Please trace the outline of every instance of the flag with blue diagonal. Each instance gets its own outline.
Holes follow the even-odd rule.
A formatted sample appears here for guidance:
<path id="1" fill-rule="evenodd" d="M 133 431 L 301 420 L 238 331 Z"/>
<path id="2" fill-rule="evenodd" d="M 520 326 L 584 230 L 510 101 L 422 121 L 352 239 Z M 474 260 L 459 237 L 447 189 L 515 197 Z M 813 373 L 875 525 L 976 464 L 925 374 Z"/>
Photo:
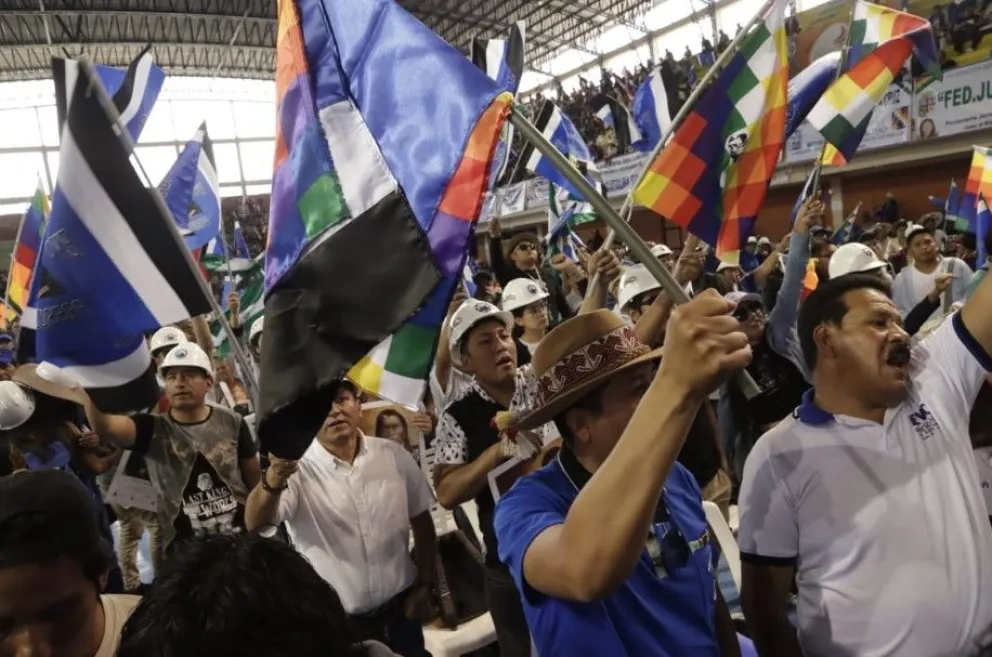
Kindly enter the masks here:
<path id="1" fill-rule="evenodd" d="M 221 224 L 221 201 L 219 185 L 212 145 L 204 122 L 184 148 L 181 154 L 159 185 L 159 191 L 166 202 L 190 252 L 202 248 L 219 235 Z"/>
<path id="2" fill-rule="evenodd" d="M 118 115 L 89 65 L 78 61 L 78 73 L 69 94 L 69 110 L 61 141 L 58 180 L 31 290 L 29 307 L 23 314 L 19 357 L 23 360 L 47 361 L 61 368 L 88 391 L 98 407 L 107 412 L 152 407 L 160 395 L 144 333 L 209 311 L 210 305 L 196 271 L 189 264 L 183 246 L 155 189 L 148 190 L 130 162 L 131 152 L 117 132 Z"/>
<path id="3" fill-rule="evenodd" d="M 120 114 L 120 121 L 126 127 L 133 141 L 137 141 L 164 83 L 165 75 L 162 69 L 157 66 L 149 45 L 135 58 L 126 70 L 99 65 L 91 66 L 93 72 L 113 99 L 114 104 Z M 79 70 L 78 62 L 72 59 L 52 58 L 52 74 L 55 85 L 56 108 L 60 134 L 65 122 Z"/>
<path id="4" fill-rule="evenodd" d="M 534 125 L 565 157 L 571 160 L 593 186 L 597 186 L 601 176 L 585 141 L 569 117 L 550 101 L 545 101 Z M 575 197 L 582 198 L 581 193 L 532 145 L 527 143 L 521 151 L 520 160 L 525 166 L 527 170 L 533 172 L 554 184 L 567 189 Z"/>
<path id="5" fill-rule="evenodd" d="M 631 112 L 638 129 L 640 138 L 632 141 L 632 146 L 636 149 L 643 152 L 649 152 L 653 150 L 668 131 L 672 122 L 669 105 L 669 98 L 663 77 L 661 67 L 656 67 L 637 89 L 633 100 Z"/>
<path id="6" fill-rule="evenodd" d="M 473 39 L 472 58 L 473 63 L 484 71 L 504 89 L 516 95 L 524 68 L 526 42 L 525 21 L 518 21 L 510 26 L 506 39 Z M 493 189 L 509 165 L 514 134 L 513 126 L 506 121 L 495 153 L 491 169 L 489 189 Z"/>

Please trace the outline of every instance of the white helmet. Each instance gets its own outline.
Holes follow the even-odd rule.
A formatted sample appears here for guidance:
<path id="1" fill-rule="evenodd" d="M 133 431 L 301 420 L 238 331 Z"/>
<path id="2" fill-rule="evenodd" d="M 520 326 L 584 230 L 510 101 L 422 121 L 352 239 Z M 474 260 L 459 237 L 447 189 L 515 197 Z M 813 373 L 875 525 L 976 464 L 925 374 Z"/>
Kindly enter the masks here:
<path id="1" fill-rule="evenodd" d="M 1 381 L 0 386 L 0 430 L 10 430 L 22 425 L 32 417 L 36 406 L 34 393 L 26 387 L 12 381 Z"/>
<path id="2" fill-rule="evenodd" d="M 264 316 L 261 316 L 252 324 L 249 331 L 248 340 L 248 344 L 251 345 L 257 337 L 261 335 L 263 331 Z"/>
<path id="3" fill-rule="evenodd" d="M 667 257 L 673 255 L 672 250 L 666 245 L 662 244 L 658 244 L 651 248 L 651 252 L 655 257 L 660 258 Z"/>
<path id="4" fill-rule="evenodd" d="M 620 310 L 624 311 L 631 301 L 640 294 L 662 288 L 660 284 L 642 263 L 627 269 L 621 277 L 618 299 Z"/>
<path id="5" fill-rule="evenodd" d="M 171 326 L 161 328 L 153 334 L 150 340 L 149 347 L 150 351 L 154 354 L 158 350 L 171 347 L 187 342 L 187 338 L 181 329 Z"/>
<path id="6" fill-rule="evenodd" d="M 187 342 L 175 346 L 166 356 L 160 366 L 159 371 L 164 373 L 169 367 L 183 367 L 198 368 L 206 372 L 209 376 L 213 377 L 213 370 L 211 361 L 209 357 L 199 345 L 194 342 Z"/>
<path id="7" fill-rule="evenodd" d="M 529 278 L 520 278 L 510 281 L 504 289 L 501 298 L 502 311 L 511 312 L 548 298 L 549 294 L 541 283 Z"/>
<path id="8" fill-rule="evenodd" d="M 452 360 L 455 365 L 461 365 L 461 355 L 460 344 L 470 330 L 479 323 L 489 319 L 495 319 L 502 322 L 508 331 L 512 331 L 514 324 L 514 318 L 510 312 L 502 311 L 493 304 L 480 300 L 468 299 L 457 309 L 450 321 L 450 328 L 449 349 Z"/>
<path id="9" fill-rule="evenodd" d="M 886 262 L 878 258 L 874 250 L 862 243 L 848 243 L 839 247 L 830 258 L 828 267 L 829 277 L 833 279 L 847 274 L 871 272 L 888 266 Z"/>
<path id="10" fill-rule="evenodd" d="M 733 263 L 729 262 L 721 261 L 717 268 L 717 273 L 719 273 L 729 269 L 741 269 L 740 265 Z"/>

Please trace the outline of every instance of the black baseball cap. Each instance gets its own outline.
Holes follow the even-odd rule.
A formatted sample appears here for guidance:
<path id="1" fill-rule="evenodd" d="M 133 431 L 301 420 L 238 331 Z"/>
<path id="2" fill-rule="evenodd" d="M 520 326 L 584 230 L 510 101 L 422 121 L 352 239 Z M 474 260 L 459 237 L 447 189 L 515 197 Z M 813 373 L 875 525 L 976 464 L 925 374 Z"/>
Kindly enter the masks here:
<path id="1" fill-rule="evenodd" d="M 74 475 L 61 471 L 53 470 L 17 473 L 0 478 L 0 569 L 93 550 L 93 545 L 102 545 L 105 550 L 108 563 L 113 563 L 113 550 L 103 533 L 97 504 L 93 496 Z M 14 523 L 19 531 L 12 531 Z"/>

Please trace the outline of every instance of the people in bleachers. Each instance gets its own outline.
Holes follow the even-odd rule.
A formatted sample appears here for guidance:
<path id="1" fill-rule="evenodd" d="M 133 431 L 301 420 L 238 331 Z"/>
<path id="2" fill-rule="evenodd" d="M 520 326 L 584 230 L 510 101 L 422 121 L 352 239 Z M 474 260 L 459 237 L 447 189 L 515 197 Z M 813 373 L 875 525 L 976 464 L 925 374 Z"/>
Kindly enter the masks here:
<path id="1" fill-rule="evenodd" d="M 387 438 L 365 435 L 359 427 L 362 418 L 359 390 L 346 379 L 338 384 L 329 413 L 315 440 L 298 462 L 269 455 L 269 466 L 248 497 L 244 523 L 251 532 L 285 523 L 291 540 L 319 574 L 336 591 L 359 638 L 383 642 L 402 657 L 425 657 L 422 623 L 430 618 L 431 593 L 435 583 L 436 536 L 430 512 L 434 499 L 425 476 L 406 446 Z M 413 533 L 414 559 L 409 555 L 409 537 Z"/>

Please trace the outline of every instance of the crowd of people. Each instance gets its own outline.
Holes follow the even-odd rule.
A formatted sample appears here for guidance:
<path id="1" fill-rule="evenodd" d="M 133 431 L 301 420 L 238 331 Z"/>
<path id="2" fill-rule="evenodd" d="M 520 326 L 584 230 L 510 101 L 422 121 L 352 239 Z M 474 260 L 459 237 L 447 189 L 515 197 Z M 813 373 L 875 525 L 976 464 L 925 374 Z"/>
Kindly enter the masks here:
<path id="1" fill-rule="evenodd" d="M 652 244 L 652 251 L 692 300 L 674 308 L 660 282 L 620 244 L 591 245 L 573 260 L 553 255 L 534 233 L 505 234 L 493 220 L 474 280 L 452 299 L 422 405 L 408 414 L 386 409 L 363 425 L 367 395 L 345 379 L 328 395 L 329 414 L 308 450 L 297 461 L 258 451 L 249 373 L 216 356 L 205 316 L 147 336 L 162 390 L 158 406 L 126 415 L 105 414 L 66 373 L 48 364 L 17 363 L 14 333 L 0 337 L 0 655 L 137 656 L 331 655 L 428 656 L 424 626 L 456 623 L 489 611 L 503 657 L 598 655 L 870 655 L 979 656 L 992 621 L 992 323 L 992 286 L 971 234 L 953 234 L 940 212 L 905 221 L 891 195 L 875 213 L 857 214 L 836 231 L 825 225 L 823 202 L 809 199 L 784 239 L 750 238 L 738 262 L 722 262 L 693 238 L 678 248 Z M 729 522 L 733 505 L 739 510 L 740 592 L 720 584 L 721 548 L 710 531 L 704 500 Z M 256 361 L 266 339 L 263 320 L 244 336 L 233 308 L 232 328 Z M 759 391 L 749 397 L 731 374 L 748 373 Z"/>

